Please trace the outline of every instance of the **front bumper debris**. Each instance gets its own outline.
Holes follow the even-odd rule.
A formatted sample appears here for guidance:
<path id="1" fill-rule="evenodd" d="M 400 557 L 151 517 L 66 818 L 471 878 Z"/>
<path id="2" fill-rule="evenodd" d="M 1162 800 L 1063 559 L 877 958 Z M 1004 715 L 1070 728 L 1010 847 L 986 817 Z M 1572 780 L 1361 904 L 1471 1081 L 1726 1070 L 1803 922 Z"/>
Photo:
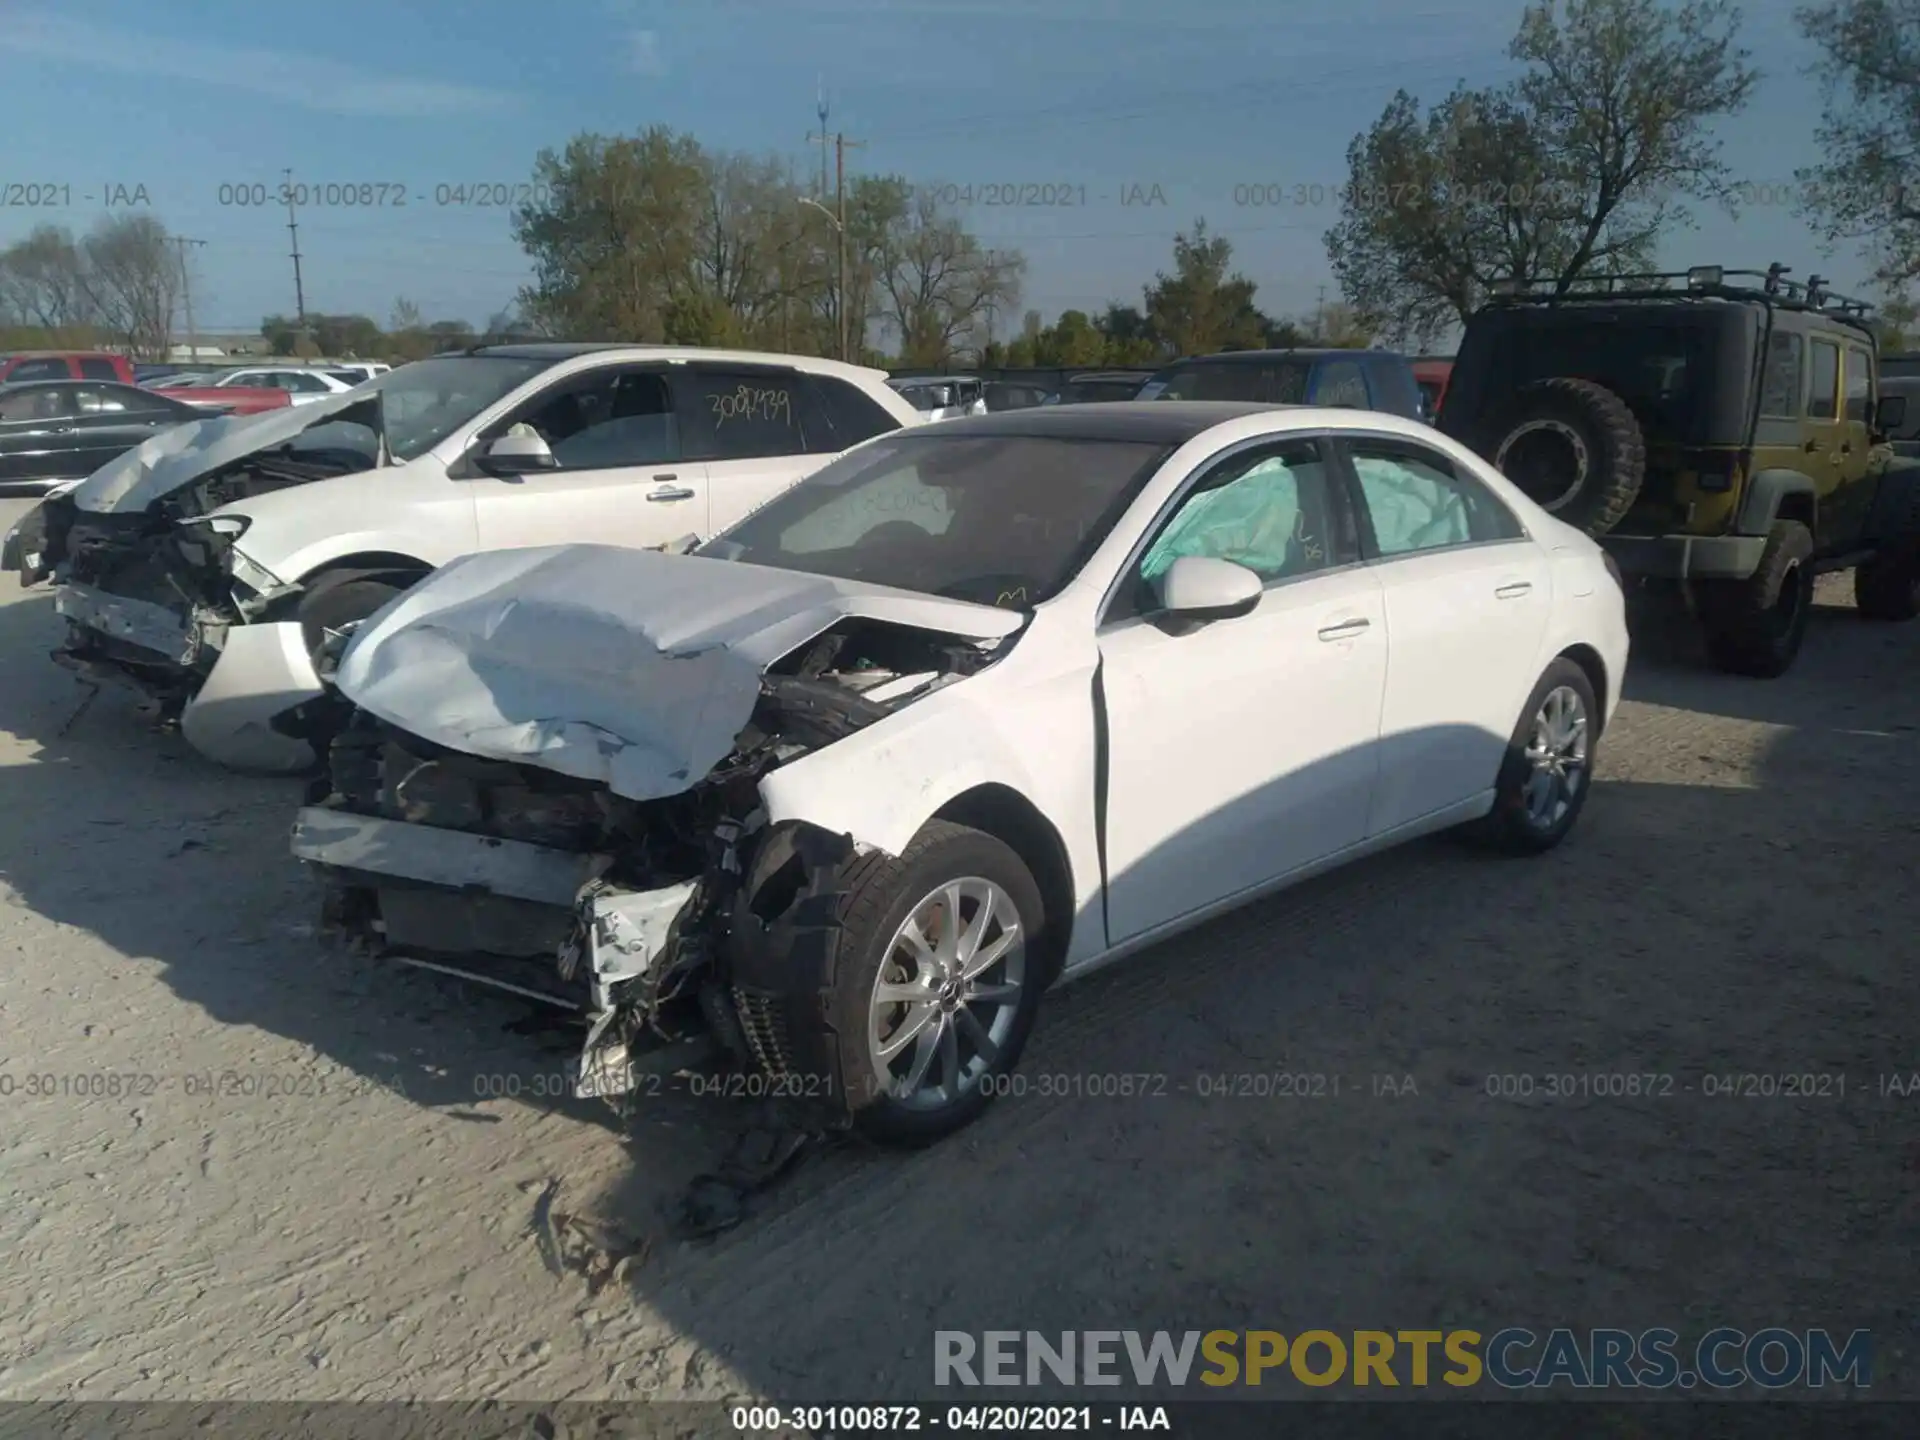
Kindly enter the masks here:
<path id="1" fill-rule="evenodd" d="M 155 661 L 189 668 L 198 660 L 204 640 L 199 629 L 173 610 L 159 604 L 115 595 L 83 585 L 70 583 L 60 587 L 55 598 L 56 613 L 81 628 L 152 653 Z"/>
<path id="2" fill-rule="evenodd" d="M 290 713 L 328 693 L 309 653 L 304 627 L 295 621 L 231 626 L 224 631 L 223 644 L 210 672 L 185 706 L 180 718 L 181 734 L 202 755 L 234 770 L 282 773 L 310 768 L 316 757 L 307 739 L 279 728 Z"/>
<path id="3" fill-rule="evenodd" d="M 377 898 L 380 934 L 388 944 L 411 949 L 545 954 L 566 982 L 585 979 L 592 1024 L 575 1069 L 575 1093 L 581 1097 L 614 1097 L 635 1089 L 640 1034 L 626 1025 L 618 991 L 653 983 L 674 944 L 678 919 L 698 897 L 698 880 L 645 890 L 609 886 L 601 877 L 611 860 L 606 856 L 310 805 L 297 813 L 291 845 L 296 857 L 370 884 Z M 679 1037 L 647 1035 L 649 1051 L 662 1049 Z M 501 983 L 485 973 L 457 971 L 488 983 Z"/>

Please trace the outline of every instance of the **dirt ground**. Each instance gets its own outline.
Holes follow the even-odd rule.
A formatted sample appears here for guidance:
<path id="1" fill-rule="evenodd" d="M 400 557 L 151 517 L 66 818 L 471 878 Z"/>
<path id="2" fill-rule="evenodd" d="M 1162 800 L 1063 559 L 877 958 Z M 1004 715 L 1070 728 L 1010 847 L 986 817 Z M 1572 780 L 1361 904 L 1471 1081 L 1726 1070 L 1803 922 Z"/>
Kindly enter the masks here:
<path id="1" fill-rule="evenodd" d="M 128 699 L 106 693 L 64 734 L 79 687 L 44 658 L 57 630 L 47 594 L 0 590 L 0 1210 L 0 1399 L 928 1398 L 935 1329 L 1589 1327 L 1871 1328 L 1877 1392 L 1911 1394 L 1920 1100 L 1879 1094 L 1880 1077 L 1919 1071 L 1920 629 L 1859 622 L 1845 582 L 1828 581 L 1801 666 L 1782 682 L 1742 682 L 1642 650 L 1579 832 L 1548 858 L 1497 861 L 1436 840 L 1328 877 L 1050 997 L 1022 1071 L 1029 1076 L 1166 1075 L 1153 1098 L 1008 1098 L 962 1137 L 915 1156 L 832 1151 L 803 1168 L 740 1230 L 698 1245 L 665 1239 L 659 1207 L 718 1152 L 739 1107 L 689 1096 L 652 1105 L 626 1136 L 599 1105 L 555 1098 L 564 1057 L 525 1024 L 529 1007 L 433 975 L 324 953 L 311 936 L 316 899 L 285 846 L 299 782 L 235 778 L 140 724 Z M 529 1222 L 550 1179 L 562 1208 L 600 1216 L 644 1252 L 602 1292 L 548 1270 Z M 1665 1098 L 1500 1099 L 1488 1077 L 1595 1071 L 1674 1075 Z M 1844 1076 L 1845 1094 L 1820 1100 L 1705 1095 L 1705 1076 L 1811 1072 Z M 1283 1073 L 1341 1076 L 1343 1093 L 1315 1100 L 1201 1094 L 1213 1077 Z"/>

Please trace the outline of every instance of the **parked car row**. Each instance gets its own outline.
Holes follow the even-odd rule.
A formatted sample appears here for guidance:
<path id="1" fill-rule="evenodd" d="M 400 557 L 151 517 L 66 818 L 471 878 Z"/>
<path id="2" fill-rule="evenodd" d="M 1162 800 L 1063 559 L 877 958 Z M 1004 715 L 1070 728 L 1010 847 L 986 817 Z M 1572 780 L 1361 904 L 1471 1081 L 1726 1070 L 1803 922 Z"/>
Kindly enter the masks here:
<path id="1" fill-rule="evenodd" d="M 418 362 L 312 404 L 167 428 L 48 500 L 7 538 L 5 562 L 31 584 L 51 577 L 69 633 L 56 658 L 90 681 L 131 684 L 207 755 L 241 768 L 315 773 L 292 846 L 326 880 L 328 926 L 386 952 L 578 1003 L 589 1023 L 576 1088 L 612 1098 L 632 1089 L 647 1056 L 691 1036 L 890 1140 L 929 1140 L 971 1120 L 1016 1062 L 1046 989 L 1258 894 L 1404 839 L 1461 824 L 1522 853 L 1554 846 L 1576 822 L 1628 657 L 1622 590 L 1598 544 L 1543 512 L 1471 450 L 1421 423 L 1406 362 L 1313 355 L 1172 367 L 1164 388 L 1281 386 L 1292 399 L 1039 405 L 930 423 L 880 372 L 808 358 L 656 347 L 494 346 Z"/>

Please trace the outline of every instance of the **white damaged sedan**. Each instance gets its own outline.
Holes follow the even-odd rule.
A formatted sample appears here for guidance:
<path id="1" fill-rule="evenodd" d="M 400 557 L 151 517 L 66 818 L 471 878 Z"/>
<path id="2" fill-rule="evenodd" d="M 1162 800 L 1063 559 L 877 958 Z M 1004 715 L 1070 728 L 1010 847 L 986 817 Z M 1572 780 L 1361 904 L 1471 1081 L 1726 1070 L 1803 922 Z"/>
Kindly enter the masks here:
<path id="1" fill-rule="evenodd" d="M 711 1037 L 743 1067 L 885 1139 L 931 1140 L 979 1114 L 1017 1061 L 1047 988 L 1300 878 L 1420 835 L 1462 825 L 1511 852 L 1540 853 L 1565 838 L 1587 800 L 1597 745 L 1620 693 L 1629 650 L 1620 581 L 1596 543 L 1545 514 L 1476 456 L 1425 426 L 1372 412 L 1201 403 L 1116 404 L 1010 411 L 869 440 L 687 556 L 581 545 L 474 555 L 450 564 L 362 625 L 338 662 L 337 687 L 358 709 L 295 826 L 294 851 L 325 874 L 330 925 L 390 952 L 480 975 L 539 965 L 592 1013 L 579 1093 L 631 1092 L 651 1050 L 695 1034 Z"/>

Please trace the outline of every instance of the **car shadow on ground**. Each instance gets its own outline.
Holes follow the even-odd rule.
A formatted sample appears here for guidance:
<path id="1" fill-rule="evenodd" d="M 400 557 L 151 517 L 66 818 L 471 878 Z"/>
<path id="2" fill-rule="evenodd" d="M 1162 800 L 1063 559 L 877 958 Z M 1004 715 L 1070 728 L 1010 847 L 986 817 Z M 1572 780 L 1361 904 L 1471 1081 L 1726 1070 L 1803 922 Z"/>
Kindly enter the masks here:
<path id="1" fill-rule="evenodd" d="M 0 768 L 0 803 L 34 822 L 9 829 L 0 874 L 22 902 L 49 919 L 88 930 L 137 962 L 158 963 L 172 990 L 223 1023 L 254 1025 L 309 1045 L 331 1062 L 427 1106 L 461 1112 L 514 1086 L 511 1076 L 545 1076 L 580 1037 L 551 1007 L 413 969 L 334 951 L 316 940 L 318 892 L 288 850 L 289 829 L 306 782 L 297 778 L 240 776 L 205 761 L 175 733 L 158 729 L 129 689 L 86 686 L 44 658 L 60 633 L 50 598 L 42 593 L 0 605 L 0 650 L 9 672 L 0 690 L 0 729 L 38 748 L 32 762 Z M 540 1103 L 604 1125 L 615 1123 L 605 1106 L 544 1095 Z"/>
<path id="2" fill-rule="evenodd" d="M 665 1242 L 664 1208 L 749 1113 L 735 1102 L 685 1098 L 639 1115 L 616 1179 L 566 1193 L 566 1209 L 660 1241 L 623 1279 L 635 1308 L 597 1317 L 592 1343 L 618 1354 L 623 1332 L 663 1318 L 765 1392 L 787 1399 L 926 1399 L 938 1329 L 1495 1328 L 1501 1324 L 1836 1324 L 1890 1330 L 1911 1320 L 1904 1261 L 1920 1243 L 1910 1205 L 1912 1125 L 1885 1103 L 1770 1104 L 1703 1097 L 1702 1075 L 1819 1067 L 1861 1083 L 1916 1051 L 1915 976 L 1901 949 L 1920 916 L 1911 870 L 1920 779 L 1914 746 L 1794 727 L 1772 737 L 1755 775 L 1721 785 L 1664 783 L 1605 766 L 1579 833 L 1548 857 L 1501 861 L 1438 838 L 1372 859 L 1260 903 L 1050 997 L 1021 1070 L 1027 1084 L 967 1131 L 919 1154 L 832 1147 L 803 1164 L 737 1231 L 698 1245 Z M 22 905 L 99 937 L 218 1021 L 279 1034 L 424 1106 L 481 1122 L 476 1076 L 554 1071 L 556 1048 L 517 1029 L 529 1007 L 458 983 L 319 950 L 310 933 L 317 899 L 285 847 L 299 783 L 229 776 L 139 724 L 126 697 L 106 694 L 63 736 L 74 683 L 36 659 L 54 640 L 44 603 L 0 605 L 0 727 L 40 745 L 34 761 L 0 768 L 0 800 L 18 815 L 0 871 Z M 1546 1099 L 1544 1076 L 1600 1074 L 1674 1076 L 1658 1097 Z M 636 1398 L 684 1387 L 681 1359 L 657 1356 L 621 1376 Z M 1904 705 L 1920 682 L 1910 635 L 1898 678 L 1875 683 Z M 1834 621 L 1828 639 L 1864 674 L 1863 629 Z M 601 1105 L 539 1102 L 612 1129 Z M 1743 682 L 1706 677 L 1710 714 Z M 1621 734 L 1666 723 L 1642 710 L 1623 717 Z M 1041 1392 L 988 1390 L 941 1399 L 1036 1398 Z M 1533 1077 L 1529 1096 L 1498 1094 L 1507 1076 Z"/>
<path id="3" fill-rule="evenodd" d="M 1867 620 L 1853 606 L 1851 572 L 1820 578 L 1803 648 L 1789 676 L 1776 680 L 1731 676 L 1718 672 L 1707 660 L 1696 625 L 1677 602 L 1637 603 L 1632 613 L 1633 651 L 1625 693 L 1628 698 L 1676 709 L 1776 725 L 1851 732 L 1913 733 L 1920 720 L 1912 703 L 1903 704 L 1877 680 L 1897 667 L 1911 663 L 1917 622 L 1903 625 Z"/>

